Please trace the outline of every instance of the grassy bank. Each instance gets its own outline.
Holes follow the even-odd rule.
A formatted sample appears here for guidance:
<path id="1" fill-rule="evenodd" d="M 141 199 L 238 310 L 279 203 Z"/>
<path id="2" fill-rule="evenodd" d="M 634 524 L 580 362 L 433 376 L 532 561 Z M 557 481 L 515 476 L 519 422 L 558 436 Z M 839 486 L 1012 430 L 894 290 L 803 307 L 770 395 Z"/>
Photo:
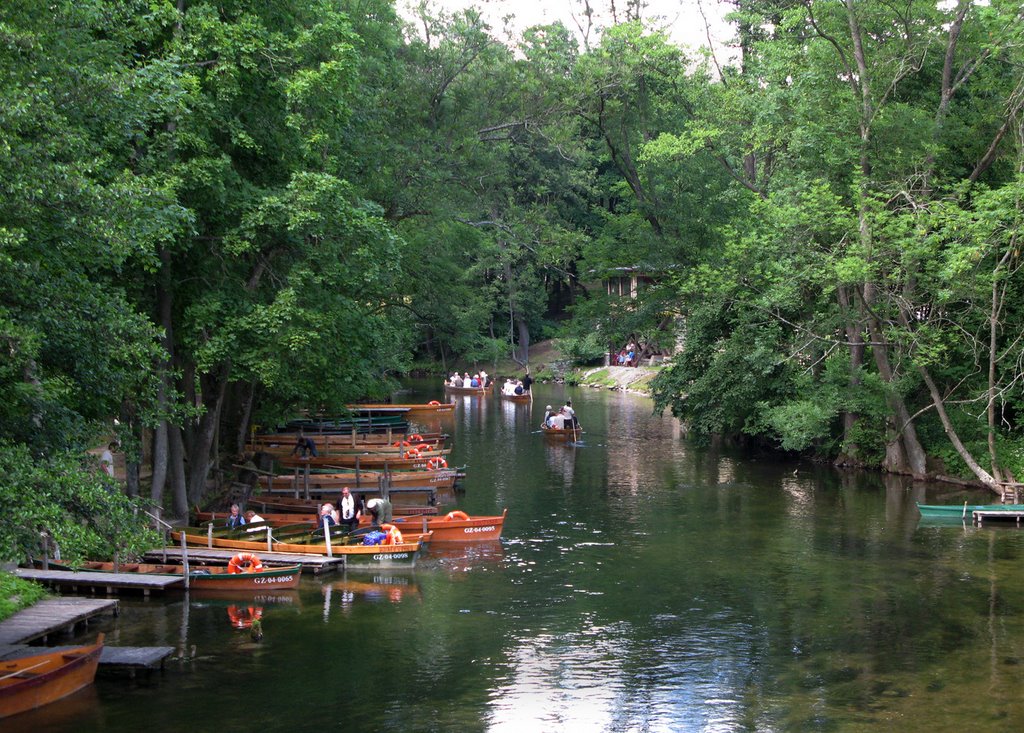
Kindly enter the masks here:
<path id="1" fill-rule="evenodd" d="M 17 612 L 32 605 L 36 602 L 46 597 L 48 593 L 43 587 L 36 584 L 19 578 L 10 573 L 0 571 L 0 621 L 5 620 Z"/>

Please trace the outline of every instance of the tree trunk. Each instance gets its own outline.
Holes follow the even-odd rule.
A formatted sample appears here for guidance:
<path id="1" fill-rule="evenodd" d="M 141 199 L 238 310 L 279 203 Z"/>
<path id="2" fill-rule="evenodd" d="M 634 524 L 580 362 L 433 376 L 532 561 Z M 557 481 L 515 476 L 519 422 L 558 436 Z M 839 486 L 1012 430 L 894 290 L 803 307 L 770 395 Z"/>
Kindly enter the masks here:
<path id="1" fill-rule="evenodd" d="M 206 409 L 201 418 L 188 452 L 188 496 L 190 504 L 198 503 L 204 497 L 211 464 L 211 455 L 227 385 L 227 376 L 231 368 L 225 364 L 214 374 L 203 376 L 203 402 Z"/>
<path id="2" fill-rule="evenodd" d="M 517 317 L 516 322 L 518 333 L 519 348 L 517 362 L 522 365 L 529 365 L 530 334 L 528 327 L 525 321 L 522 317 Z"/>
<path id="3" fill-rule="evenodd" d="M 185 453 L 181 430 L 178 426 L 170 425 L 168 429 L 169 467 L 169 473 L 172 496 L 172 510 L 177 517 L 184 517 L 188 515 L 189 507 L 184 459 Z"/>
<path id="4" fill-rule="evenodd" d="M 128 496 L 138 496 L 140 492 L 140 464 L 138 459 L 130 460 L 129 456 L 133 454 L 125 453 L 125 477 L 126 481 L 125 488 Z M 136 419 L 134 405 L 125 399 L 121 404 L 120 415 L 121 422 L 129 431 L 133 438 L 133 444 L 141 447 L 141 430 Z"/>
<path id="5" fill-rule="evenodd" d="M 850 363 L 848 385 L 852 395 L 859 391 L 861 384 L 860 374 L 864 361 L 865 346 L 862 334 L 862 326 L 852 307 L 849 289 L 841 285 L 837 290 L 839 304 L 844 315 L 846 336 L 849 345 Z M 851 411 L 844 411 L 842 415 L 843 435 L 842 451 L 843 456 L 840 460 L 844 463 L 860 463 L 860 449 L 854 437 L 854 430 L 861 416 Z"/>

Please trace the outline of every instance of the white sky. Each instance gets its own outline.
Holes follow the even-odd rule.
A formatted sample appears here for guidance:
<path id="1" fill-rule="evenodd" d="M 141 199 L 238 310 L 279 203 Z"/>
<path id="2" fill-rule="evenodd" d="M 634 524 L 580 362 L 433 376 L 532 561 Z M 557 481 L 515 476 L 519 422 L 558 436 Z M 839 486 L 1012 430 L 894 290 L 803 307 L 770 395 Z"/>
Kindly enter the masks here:
<path id="1" fill-rule="evenodd" d="M 668 29 L 669 35 L 677 44 L 695 48 L 708 45 L 707 32 L 700 8 L 712 26 L 711 38 L 719 51 L 732 34 L 721 18 L 729 8 L 722 6 L 719 0 L 647 0 L 642 16 L 650 21 L 659 20 L 654 24 Z M 473 6 L 479 8 L 497 36 L 502 38 L 503 16 L 515 15 L 511 26 L 517 37 L 523 29 L 532 25 L 561 21 L 572 31 L 579 33 L 574 13 L 581 23 L 585 20 L 581 14 L 582 4 L 581 0 L 429 0 L 431 5 L 453 11 Z M 594 26 L 611 24 L 611 0 L 590 0 L 595 13 Z M 616 0 L 615 5 L 621 9 L 625 8 L 627 0 Z M 399 7 L 417 2 L 415 0 L 399 0 Z M 592 30 L 590 42 L 596 46 L 597 34 Z"/>

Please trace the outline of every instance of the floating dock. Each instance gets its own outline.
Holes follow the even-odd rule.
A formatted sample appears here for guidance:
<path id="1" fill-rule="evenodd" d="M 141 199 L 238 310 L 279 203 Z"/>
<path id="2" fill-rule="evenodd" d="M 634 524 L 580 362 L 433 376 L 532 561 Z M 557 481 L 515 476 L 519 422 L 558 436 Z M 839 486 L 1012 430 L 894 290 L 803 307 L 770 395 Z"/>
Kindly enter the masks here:
<path id="1" fill-rule="evenodd" d="M 345 569 L 345 556 L 326 557 L 326 555 L 266 552 L 261 551 L 258 554 L 263 564 L 300 565 L 303 572 L 319 574 Z M 203 562 L 227 564 L 230 559 L 238 554 L 239 550 L 196 547 L 189 547 L 187 553 L 190 562 Z M 166 549 L 149 550 L 144 556 L 148 561 L 181 563 L 183 554 L 180 548 L 167 547 Z"/>
<path id="2" fill-rule="evenodd" d="M 85 624 L 94 617 L 107 613 L 117 616 L 120 608 L 116 599 L 104 599 L 58 598 L 42 600 L 30 607 L 22 610 L 0 623 L 0 645 L 22 644 L 39 639 L 45 641 L 52 634 L 73 632 L 78 625 Z"/>
<path id="3" fill-rule="evenodd" d="M 1014 521 L 1019 528 L 1024 518 L 1024 511 L 1018 510 L 976 510 L 972 512 L 973 522 L 980 526 L 986 521 L 990 522 L 997 521 L 1001 522 Z"/>
<path id="4" fill-rule="evenodd" d="M 64 570 L 46 570 L 19 568 L 14 571 L 18 577 L 51 586 L 64 588 L 76 593 L 85 588 L 92 593 L 102 593 L 113 595 L 121 591 L 140 591 L 147 597 L 153 592 L 161 592 L 169 588 L 183 585 L 183 578 L 179 576 L 131 573 L 95 572 L 91 571 L 79 572 Z"/>
<path id="5" fill-rule="evenodd" d="M 162 668 L 166 659 L 174 652 L 174 648 L 169 646 L 153 647 L 117 647 L 104 645 L 99 662 L 101 670 L 126 672 L 133 677 L 138 670 L 153 670 Z M 12 660 L 45 652 L 69 650 L 79 648 L 72 646 L 42 647 L 22 644 L 0 646 L 0 660 Z"/>

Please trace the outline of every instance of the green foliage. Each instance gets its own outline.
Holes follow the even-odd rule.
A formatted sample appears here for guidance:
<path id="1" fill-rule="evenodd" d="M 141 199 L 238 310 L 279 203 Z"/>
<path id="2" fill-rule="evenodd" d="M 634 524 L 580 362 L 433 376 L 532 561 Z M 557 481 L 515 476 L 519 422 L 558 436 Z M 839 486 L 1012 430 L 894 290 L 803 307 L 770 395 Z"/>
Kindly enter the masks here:
<path id="1" fill-rule="evenodd" d="M 138 503 L 119 492 L 97 465 L 72 454 L 59 454 L 43 460 L 33 459 L 24 447 L 7 444 L 0 446 L 0 512 L 6 518 L 0 529 L 0 560 L 22 562 L 41 555 L 41 533 L 49 534 L 51 547 L 58 544 L 63 559 L 71 562 L 91 558 L 111 559 L 116 551 L 122 559 L 136 558 L 156 545 L 159 538 L 147 528 Z"/>
<path id="2" fill-rule="evenodd" d="M 0 621 L 5 620 L 19 611 L 32 605 L 48 596 L 46 589 L 42 586 L 30 581 L 24 580 L 6 572 L 0 571 Z"/>

